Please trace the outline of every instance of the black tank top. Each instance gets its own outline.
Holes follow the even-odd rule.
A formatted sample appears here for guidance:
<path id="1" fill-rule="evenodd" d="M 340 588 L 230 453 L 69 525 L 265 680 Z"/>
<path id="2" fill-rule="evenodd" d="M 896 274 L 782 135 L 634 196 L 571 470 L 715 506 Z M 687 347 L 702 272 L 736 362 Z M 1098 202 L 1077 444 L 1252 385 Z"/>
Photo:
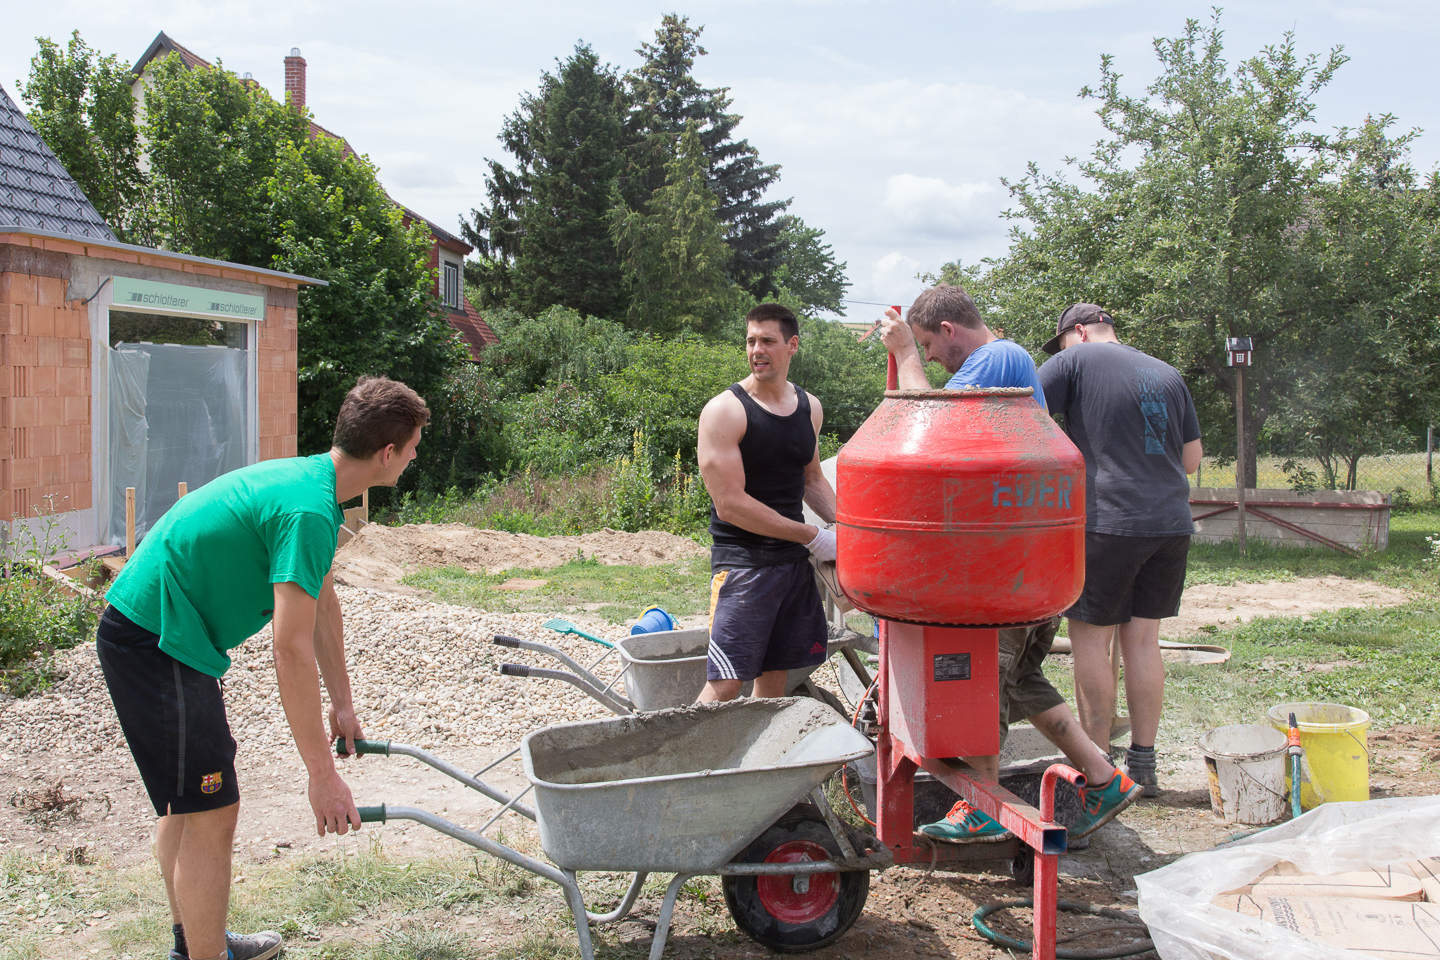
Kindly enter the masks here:
<path id="1" fill-rule="evenodd" d="M 779 416 L 763 408 L 737 383 L 728 388 L 739 399 L 746 412 L 746 431 L 739 444 L 745 478 L 745 493 L 789 519 L 803 523 L 804 469 L 815 457 L 816 441 L 807 393 L 796 386 L 797 408 L 790 416 Z M 713 538 L 712 569 L 770 566 L 809 558 L 805 544 L 755 534 L 720 519 L 712 505 L 710 531 Z"/>

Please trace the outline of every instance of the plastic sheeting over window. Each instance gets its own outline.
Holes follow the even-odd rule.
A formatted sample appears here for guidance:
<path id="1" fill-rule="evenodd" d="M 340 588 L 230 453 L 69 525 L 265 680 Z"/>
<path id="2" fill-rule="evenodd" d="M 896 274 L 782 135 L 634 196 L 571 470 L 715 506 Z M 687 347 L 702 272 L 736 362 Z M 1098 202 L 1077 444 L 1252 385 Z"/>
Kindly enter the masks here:
<path id="1" fill-rule="evenodd" d="M 125 489 L 136 488 L 136 531 L 137 541 L 177 500 L 179 482 L 185 482 L 191 492 L 220 475 L 247 464 L 249 421 L 247 350 L 228 347 L 141 343 L 120 343 L 109 350 L 110 513 L 104 542 L 123 545 L 125 538 Z"/>

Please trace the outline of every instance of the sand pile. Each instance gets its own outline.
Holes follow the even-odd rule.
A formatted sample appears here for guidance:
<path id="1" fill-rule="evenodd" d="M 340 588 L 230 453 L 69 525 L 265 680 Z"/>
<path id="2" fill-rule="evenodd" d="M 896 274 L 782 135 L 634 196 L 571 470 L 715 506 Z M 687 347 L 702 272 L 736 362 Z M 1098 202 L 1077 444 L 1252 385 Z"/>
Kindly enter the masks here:
<path id="1" fill-rule="evenodd" d="M 581 556 L 610 565 L 649 565 L 708 555 L 705 548 L 691 540 L 660 531 L 625 532 L 607 529 L 578 536 L 544 537 L 472 528 L 461 523 L 365 527 L 336 553 L 333 568 L 338 583 L 353 586 L 377 586 L 394 584 L 407 574 L 426 567 L 460 567 L 472 573 L 554 567 Z"/>

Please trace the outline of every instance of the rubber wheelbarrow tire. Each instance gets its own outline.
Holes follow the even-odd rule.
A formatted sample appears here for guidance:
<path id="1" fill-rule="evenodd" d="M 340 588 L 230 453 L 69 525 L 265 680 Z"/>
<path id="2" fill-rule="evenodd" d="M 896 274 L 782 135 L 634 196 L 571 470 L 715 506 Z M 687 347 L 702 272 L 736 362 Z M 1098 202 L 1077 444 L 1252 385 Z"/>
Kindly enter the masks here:
<path id="1" fill-rule="evenodd" d="M 792 877 L 729 876 L 721 878 L 726 904 L 739 929 L 757 943 L 783 953 L 803 953 L 834 943 L 854 924 L 863 911 L 869 892 L 870 871 L 810 874 L 809 891 L 795 892 Z M 811 859 L 838 859 L 841 854 L 829 828 L 817 811 L 807 813 L 803 804 L 770 827 L 737 858 L 736 862 L 752 863 L 765 862 L 773 855 L 779 861 L 792 861 L 808 855 Z"/>

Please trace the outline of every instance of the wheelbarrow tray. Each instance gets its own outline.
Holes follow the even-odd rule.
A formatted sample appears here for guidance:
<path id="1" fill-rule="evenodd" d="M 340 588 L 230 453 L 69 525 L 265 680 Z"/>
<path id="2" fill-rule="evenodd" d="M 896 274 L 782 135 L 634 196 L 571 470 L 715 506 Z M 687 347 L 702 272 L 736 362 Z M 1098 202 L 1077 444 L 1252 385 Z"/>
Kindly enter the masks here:
<path id="1" fill-rule="evenodd" d="M 777 819 L 845 763 L 871 754 L 874 746 L 831 708 L 808 697 L 736 701 L 546 727 L 524 737 L 521 749 L 526 774 L 533 786 L 541 844 L 549 859 L 564 870 L 583 871 L 705 872 L 715 870 L 735 857 Z"/>
<path id="2" fill-rule="evenodd" d="M 653 711 L 681 707 L 694 703 L 705 685 L 709 638 L 708 627 L 629 635 L 615 645 L 625 666 L 624 682 L 627 696 L 638 711 Z M 786 689 L 789 693 L 813 673 L 816 667 L 789 670 Z M 841 648 L 845 641 L 828 641 L 827 657 Z M 750 695 L 752 684 L 747 682 L 742 689 L 742 696 Z"/>

